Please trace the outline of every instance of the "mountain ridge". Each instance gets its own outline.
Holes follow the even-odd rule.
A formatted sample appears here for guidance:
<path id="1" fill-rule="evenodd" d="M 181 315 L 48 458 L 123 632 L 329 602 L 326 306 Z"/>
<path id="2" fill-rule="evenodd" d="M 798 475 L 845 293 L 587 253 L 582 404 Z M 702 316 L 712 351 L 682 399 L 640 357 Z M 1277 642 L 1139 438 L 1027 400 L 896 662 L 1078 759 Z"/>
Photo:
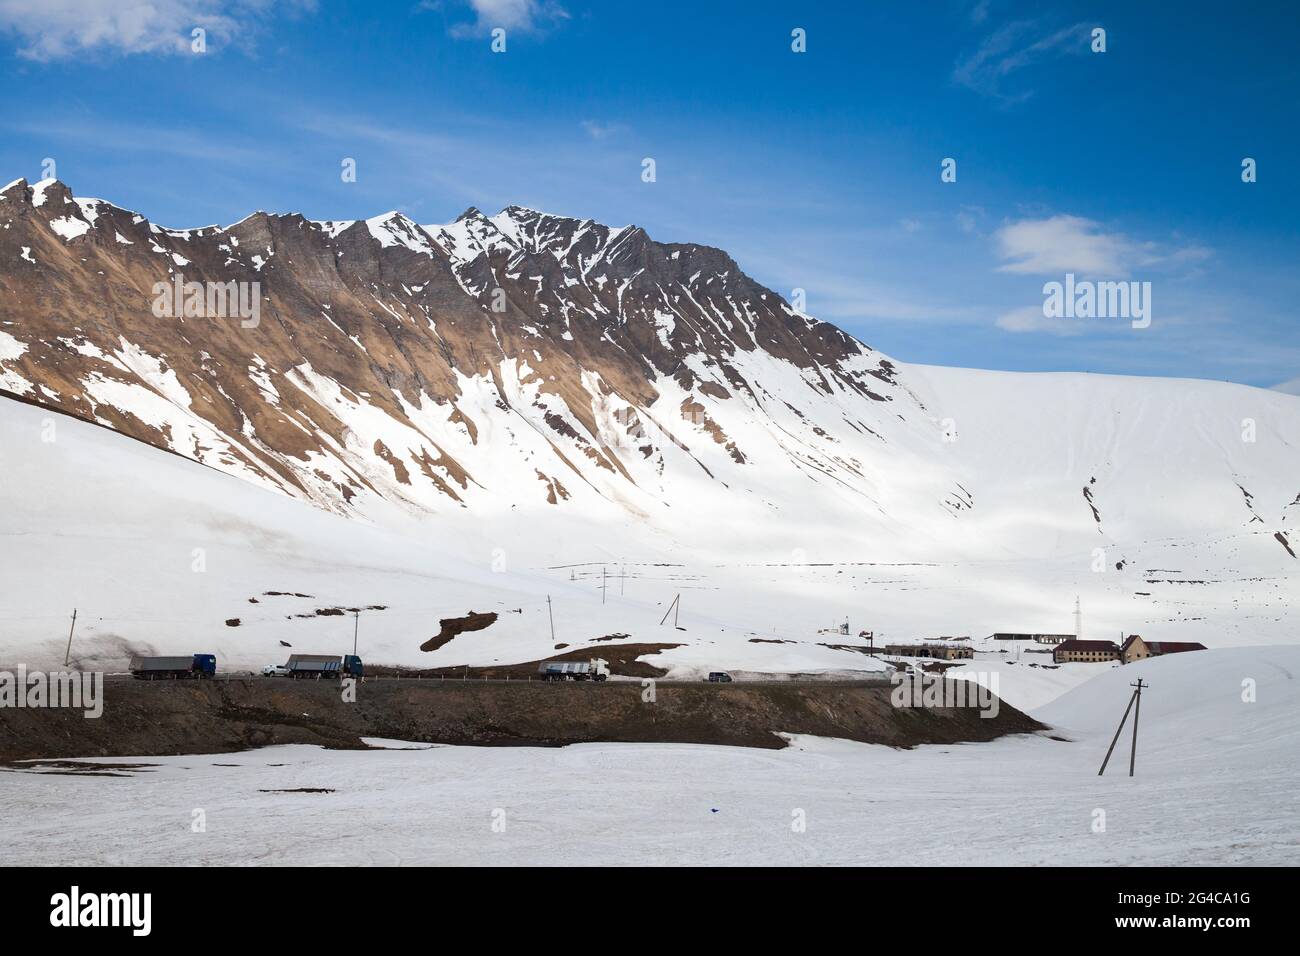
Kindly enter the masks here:
<path id="1" fill-rule="evenodd" d="M 456 403 L 487 382 L 497 404 L 523 415 L 552 452 L 534 472 L 548 504 L 569 498 L 568 484 L 587 484 L 608 501 L 612 493 L 591 483 L 591 466 L 643 484 L 629 466 L 628 444 L 662 471 L 665 446 L 684 450 L 707 475 L 720 470 L 701 459 L 700 447 L 718 446 L 735 466 L 750 460 L 710 409 L 739 395 L 754 408 L 762 404 L 761 390 L 740 369 L 748 355 L 784 364 L 824 395 L 856 394 L 884 404 L 907 396 L 894 380 L 894 364 L 844 332 L 794 311 L 780 296 L 746 276 L 726 252 L 702 245 L 656 243 L 638 226 L 615 227 L 512 205 L 490 218 L 472 207 L 447 226 L 421 226 L 398 211 L 363 220 L 309 220 L 299 214 L 254 213 L 231 225 L 170 230 L 104 200 L 80 199 L 56 179 L 29 185 L 20 178 L 0 192 L 0 249 L 10 303 L 0 320 L 38 333 L 8 347 L 3 373 L 9 390 L 329 507 L 346 509 L 358 494 L 397 495 L 420 473 L 442 498 L 461 505 L 477 480 L 446 444 L 477 445 L 477 425 Z M 160 282 L 258 283 L 264 326 L 246 333 L 215 322 L 190 333 L 186 315 L 163 321 L 144 310 Z M 378 435 L 360 463 L 334 407 L 346 402 L 361 416 L 373 405 L 412 432 L 397 453 Z M 106 307 L 89 322 L 67 324 L 59 303 L 98 300 Z M 834 473 L 846 465 L 822 447 L 815 468 Z M 393 474 L 376 489 L 376 458 Z M 427 421 L 434 406 L 446 406 L 445 421 Z M 429 508 L 438 497 L 416 495 L 417 503 Z"/>

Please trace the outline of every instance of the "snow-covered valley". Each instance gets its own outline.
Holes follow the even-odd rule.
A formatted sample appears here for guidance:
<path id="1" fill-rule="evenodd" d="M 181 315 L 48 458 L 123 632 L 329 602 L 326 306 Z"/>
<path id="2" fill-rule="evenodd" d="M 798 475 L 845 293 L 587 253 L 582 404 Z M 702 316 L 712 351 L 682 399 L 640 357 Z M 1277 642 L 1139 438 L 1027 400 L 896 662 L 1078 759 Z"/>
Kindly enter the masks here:
<path id="1" fill-rule="evenodd" d="M 377 664 L 434 667 L 531 661 L 601 643 L 660 644 L 654 664 L 680 677 L 719 667 L 769 673 L 879 670 L 859 633 L 887 642 L 1008 632 L 1070 633 L 1076 597 L 1088 638 L 1132 634 L 1218 647 L 1294 641 L 1300 581 L 1300 397 L 1220 382 L 1078 374 L 994 372 L 906 365 L 803 313 L 748 277 L 724 251 L 514 206 L 488 217 L 473 207 L 449 224 L 420 226 L 396 212 L 348 223 L 260 213 L 229 226 L 170 230 L 106 201 L 76 197 L 63 182 L 17 180 L 0 191 L 0 390 L 0 618 L 0 662 L 62 663 L 72 611 L 78 612 L 71 657 L 82 667 L 122 668 L 132 650 L 216 653 L 225 669 L 258 668 L 294 651 L 344 650 L 356 628 L 363 656 Z M 168 290 L 255 281 L 265 310 L 256 326 L 199 313 L 159 315 L 150 293 L 159 281 Z M 422 652 L 439 620 L 473 611 L 498 613 L 497 623 Z M 1040 703 L 1049 680 L 1022 698 Z"/>
<path id="2" fill-rule="evenodd" d="M 80 666 L 122 669 L 131 650 L 216 653 L 225 668 L 257 668 L 283 659 L 285 643 L 306 652 L 347 650 L 355 622 L 350 614 L 321 616 L 319 610 L 360 607 L 360 650 L 374 663 L 430 667 L 535 660 L 616 634 L 615 643 L 674 643 L 654 663 L 687 674 L 718 667 L 769 672 L 862 670 L 877 667 L 857 632 L 874 630 L 877 643 L 1000 631 L 1069 632 L 1074 597 L 1080 596 L 1089 637 L 1139 632 L 1153 639 L 1200 641 L 1212 647 L 1293 641 L 1300 572 L 1271 529 L 1287 526 L 1286 487 L 1300 471 L 1294 397 L 1231 386 L 1067 376 L 1007 376 L 925 370 L 927 387 L 1003 386 L 1009 398 L 996 408 L 979 409 L 971 388 L 939 398 L 963 409 L 963 436 L 951 448 L 964 482 L 989 501 L 978 514 L 937 518 L 933 538 L 884 542 L 869 532 L 854 546 L 855 527 L 816 525 L 817 499 L 792 495 L 795 517 L 775 513 L 766 523 L 730 510 L 726 497 L 684 496 L 679 509 L 691 514 L 676 542 L 636 520 L 542 506 L 499 515 L 459 512 L 416 519 L 403 512 L 345 518 L 97 427 L 12 400 L 0 400 L 1 550 L 0 661 L 46 666 L 62 662 L 72 610 L 79 610 L 72 657 Z M 1175 421 L 1140 425 L 1144 416 L 1178 401 L 1200 428 L 1230 429 L 1249 410 L 1260 420 L 1260 444 L 1177 451 Z M 1067 415 L 1095 397 L 1048 403 L 1054 392 L 1087 386 L 1115 397 L 1104 419 L 1126 416 L 1114 432 L 1094 423 L 1103 450 L 1074 445 L 1048 427 L 1054 415 L 1085 434 Z M 431 654 L 418 650 L 444 619 L 474 610 L 500 613 L 492 628 L 462 635 Z M 1111 492 L 1112 479 L 1101 473 L 1095 498 L 1103 524 L 1093 521 L 1081 490 L 1106 454 L 1138 498 Z M 1035 474 L 1024 461 L 997 462 L 1021 445 L 980 434 L 992 420 L 1040 450 Z M 1232 477 L 1250 468 L 1255 509 L 1270 519 L 1255 521 Z M 679 629 L 659 622 L 680 593 Z M 850 635 L 824 633 L 848 620 Z M 949 527 L 947 542 L 937 541 L 939 520 Z M 1199 389 L 1208 400 L 1188 408 Z"/>
<path id="3" fill-rule="evenodd" d="M 9 863 L 69 864 L 572 865 L 594 864 L 795 865 L 1295 865 L 1300 859 L 1295 793 L 1300 783 L 1300 647 L 1267 647 L 1175 655 L 1111 671 L 1035 713 L 1052 731 L 977 744 L 926 746 L 908 750 L 804 736 L 780 751 L 690 745 L 584 744 L 561 748 L 470 748 L 374 741 L 374 751 L 324 751 L 311 747 L 274 747 L 232 755 L 93 760 L 75 769 L 26 763 L 1 772 L 0 814 L 7 822 L 0 847 Z M 1103 778 L 1096 772 L 1138 675 L 1150 685 L 1143 699 L 1136 777 L 1127 777 L 1128 734 Z"/>

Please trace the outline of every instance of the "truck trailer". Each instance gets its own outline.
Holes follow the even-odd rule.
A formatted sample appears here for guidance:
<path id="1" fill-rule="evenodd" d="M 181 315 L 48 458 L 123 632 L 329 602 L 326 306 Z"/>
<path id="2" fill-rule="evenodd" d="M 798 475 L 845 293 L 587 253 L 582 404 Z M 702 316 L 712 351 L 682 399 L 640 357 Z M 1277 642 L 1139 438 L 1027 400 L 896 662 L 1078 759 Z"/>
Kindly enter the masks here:
<path id="1" fill-rule="evenodd" d="M 565 680 L 584 681 L 588 680 L 603 681 L 607 680 L 607 674 L 589 662 L 575 661 L 553 661 L 540 663 L 538 672 L 542 680 L 547 681 Z"/>
<path id="2" fill-rule="evenodd" d="M 188 656 L 132 656 L 128 669 L 135 678 L 148 680 L 167 679 L 212 679 L 216 672 L 216 656 L 211 654 L 195 654 Z"/>
<path id="3" fill-rule="evenodd" d="M 361 658 L 355 655 L 323 655 L 295 654 L 290 656 L 286 665 L 289 677 L 296 678 L 337 679 L 343 677 L 359 678 L 363 676 L 364 670 Z"/>

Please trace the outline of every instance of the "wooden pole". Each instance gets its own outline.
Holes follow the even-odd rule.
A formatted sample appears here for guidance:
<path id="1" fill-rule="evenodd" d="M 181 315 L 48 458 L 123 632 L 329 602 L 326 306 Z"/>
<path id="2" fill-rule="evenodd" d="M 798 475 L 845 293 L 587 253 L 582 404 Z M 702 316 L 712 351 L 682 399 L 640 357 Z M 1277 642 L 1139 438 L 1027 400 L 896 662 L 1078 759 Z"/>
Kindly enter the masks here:
<path id="1" fill-rule="evenodd" d="M 672 613 L 677 606 L 680 596 L 679 592 L 675 597 L 672 603 L 659 623 L 661 627 L 665 623 L 669 613 Z M 675 616 L 675 625 L 677 620 Z"/>
<path id="2" fill-rule="evenodd" d="M 1134 776 L 1136 749 L 1138 730 L 1138 725 L 1140 714 L 1140 701 L 1141 691 L 1145 685 L 1140 677 L 1136 685 L 1130 685 L 1136 688 L 1134 696 L 1135 705 L 1134 716 L 1134 726 L 1133 730 L 1130 763 L 1130 777 Z"/>
<path id="3" fill-rule="evenodd" d="M 1098 776 L 1103 775 L 1114 748 L 1125 724 L 1130 711 L 1132 709 L 1136 696 L 1136 692 L 1130 699 L 1129 704 L 1125 711 L 1124 715 L 1111 743 L 1100 769 Z"/>
<path id="4" fill-rule="evenodd" d="M 354 643 L 353 656 L 357 656 L 357 646 L 359 626 L 359 610 L 354 613 Z"/>
<path id="5" fill-rule="evenodd" d="M 555 641 L 555 636 L 553 618 L 552 603 L 550 595 L 547 596 L 548 610 L 548 616 L 550 623 L 551 639 L 553 644 Z"/>
<path id="6" fill-rule="evenodd" d="M 65 653 L 65 662 L 64 666 L 68 666 L 70 659 L 70 652 L 77 615 L 77 609 L 74 608 L 69 634 L 67 649 Z"/>

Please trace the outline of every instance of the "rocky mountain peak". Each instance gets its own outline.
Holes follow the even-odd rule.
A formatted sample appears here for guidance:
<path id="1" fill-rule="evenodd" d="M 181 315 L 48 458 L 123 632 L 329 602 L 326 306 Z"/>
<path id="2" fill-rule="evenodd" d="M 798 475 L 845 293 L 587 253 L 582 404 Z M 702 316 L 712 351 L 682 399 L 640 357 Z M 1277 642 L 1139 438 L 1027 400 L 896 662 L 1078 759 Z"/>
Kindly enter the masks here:
<path id="1" fill-rule="evenodd" d="M 804 433 L 797 447 L 780 438 L 767 453 L 860 481 L 836 431 L 882 436 L 881 402 L 896 406 L 885 418 L 911 420 L 920 410 L 892 378 L 889 363 L 837 329 L 795 313 L 781 297 L 748 278 L 725 252 L 702 245 L 656 243 L 640 226 L 615 227 L 512 205 L 489 217 L 473 206 L 446 226 L 421 226 L 399 210 L 361 220 L 321 220 L 259 211 L 229 226 L 173 230 L 104 201 L 77 199 L 63 183 L 17 181 L 4 191 L 0 215 L 0 388 L 334 510 L 350 511 L 381 499 L 421 511 L 479 507 L 507 498 L 562 507 L 576 501 L 643 510 L 663 506 L 668 489 L 690 472 L 718 482 L 745 482 L 774 428 Z"/>

